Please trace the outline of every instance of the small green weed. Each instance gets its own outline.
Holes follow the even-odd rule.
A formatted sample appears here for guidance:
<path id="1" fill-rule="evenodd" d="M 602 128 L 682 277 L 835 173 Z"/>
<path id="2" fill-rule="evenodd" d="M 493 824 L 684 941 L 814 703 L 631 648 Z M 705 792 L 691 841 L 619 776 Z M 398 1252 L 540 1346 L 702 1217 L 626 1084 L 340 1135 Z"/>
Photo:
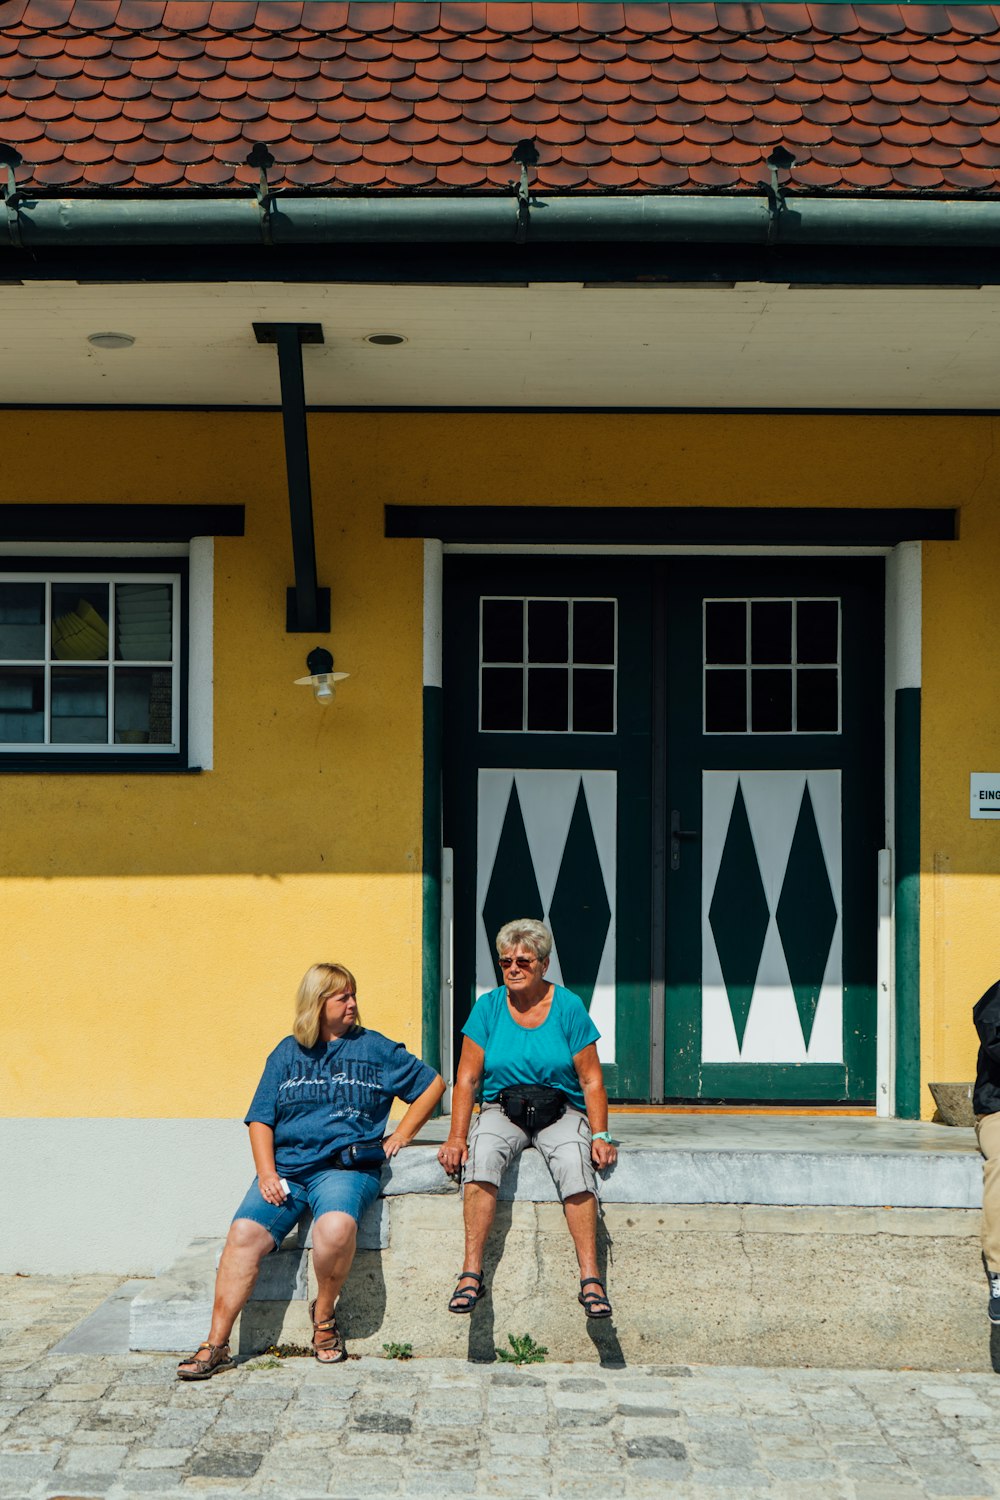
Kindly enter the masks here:
<path id="1" fill-rule="evenodd" d="M 410 1360 L 413 1356 L 412 1344 L 408 1342 L 402 1343 L 391 1341 L 382 1345 L 386 1359 L 403 1360 Z"/>
<path id="2" fill-rule="evenodd" d="M 281 1367 L 281 1363 L 280 1359 L 270 1356 L 266 1356 L 248 1363 L 245 1367 L 247 1371 L 273 1370 Z"/>
<path id="3" fill-rule="evenodd" d="M 497 1358 L 501 1361 L 518 1365 L 539 1363 L 544 1361 L 548 1351 L 547 1347 L 537 1344 L 529 1333 L 518 1336 L 508 1334 L 509 1350 L 496 1348 Z"/>

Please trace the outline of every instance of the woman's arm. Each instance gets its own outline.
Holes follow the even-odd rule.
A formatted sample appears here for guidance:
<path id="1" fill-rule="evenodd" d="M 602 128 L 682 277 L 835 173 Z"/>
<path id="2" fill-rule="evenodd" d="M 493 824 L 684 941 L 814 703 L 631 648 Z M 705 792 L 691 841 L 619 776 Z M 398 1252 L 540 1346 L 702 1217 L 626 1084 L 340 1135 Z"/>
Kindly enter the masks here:
<path id="1" fill-rule="evenodd" d="M 449 1137 L 439 1150 L 438 1159 L 445 1171 L 450 1175 L 457 1173 L 468 1157 L 467 1139 L 476 1092 L 482 1077 L 485 1058 L 484 1050 L 469 1037 L 465 1037 L 458 1065 L 452 1097 L 451 1123 Z"/>
<path id="2" fill-rule="evenodd" d="M 573 1057 L 574 1067 L 584 1095 L 587 1115 L 592 1132 L 603 1132 L 607 1131 L 608 1105 L 602 1070 L 598 1056 L 596 1043 L 591 1043 Z M 592 1143 L 592 1160 L 599 1169 L 613 1165 L 617 1159 L 617 1148 L 609 1142 L 595 1139 Z"/>
<path id="3" fill-rule="evenodd" d="M 274 1149 L 274 1132 L 272 1127 L 260 1121 L 250 1121 L 249 1128 L 250 1142 L 260 1190 L 266 1202 L 280 1205 L 285 1199 L 287 1195 L 281 1184 L 281 1180 L 276 1171 Z"/>
<path id="4" fill-rule="evenodd" d="M 445 1090 L 445 1082 L 438 1074 L 431 1084 L 410 1105 L 392 1133 L 382 1143 L 387 1158 L 391 1158 L 403 1147 L 409 1144 L 430 1117 Z"/>

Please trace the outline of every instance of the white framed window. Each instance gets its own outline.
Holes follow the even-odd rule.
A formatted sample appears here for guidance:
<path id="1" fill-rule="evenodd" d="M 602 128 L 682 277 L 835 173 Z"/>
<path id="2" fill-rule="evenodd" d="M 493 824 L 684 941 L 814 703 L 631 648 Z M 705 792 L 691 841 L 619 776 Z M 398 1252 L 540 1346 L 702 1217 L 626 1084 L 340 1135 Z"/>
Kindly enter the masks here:
<path id="1" fill-rule="evenodd" d="M 571 733 L 614 734 L 616 730 L 617 642 L 617 600 L 613 598 L 532 596 L 487 596 L 480 599 L 480 728 L 482 732 Z"/>
<path id="2" fill-rule="evenodd" d="M 179 763 L 185 749 L 187 718 L 187 559 L 130 560 L 83 557 L 27 560 L 17 568 L 9 558 L 0 562 L 0 763 L 15 760 L 54 764 L 86 758 Z"/>
<path id="3" fill-rule="evenodd" d="M 703 632 L 704 733 L 709 734 L 838 734 L 841 730 L 841 600 L 835 597 L 710 598 L 704 601 Z"/>

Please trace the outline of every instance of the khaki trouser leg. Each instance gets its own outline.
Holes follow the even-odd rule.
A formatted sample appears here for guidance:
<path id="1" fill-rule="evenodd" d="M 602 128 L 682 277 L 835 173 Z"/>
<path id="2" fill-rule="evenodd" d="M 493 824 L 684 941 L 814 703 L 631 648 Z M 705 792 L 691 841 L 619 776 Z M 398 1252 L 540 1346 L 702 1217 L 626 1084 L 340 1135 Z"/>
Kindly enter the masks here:
<path id="1" fill-rule="evenodd" d="M 1000 1112 L 978 1117 L 976 1125 L 977 1138 L 984 1160 L 984 1178 L 982 1236 L 983 1252 L 987 1267 L 992 1272 L 1000 1272 Z"/>

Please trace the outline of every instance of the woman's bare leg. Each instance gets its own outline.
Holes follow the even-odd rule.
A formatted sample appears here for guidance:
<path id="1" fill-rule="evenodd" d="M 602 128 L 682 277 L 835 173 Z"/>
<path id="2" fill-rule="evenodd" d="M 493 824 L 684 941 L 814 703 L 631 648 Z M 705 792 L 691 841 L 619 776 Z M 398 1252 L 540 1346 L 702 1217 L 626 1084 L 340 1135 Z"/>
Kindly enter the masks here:
<path id="1" fill-rule="evenodd" d="M 564 1201 L 565 1215 L 577 1255 L 581 1279 L 599 1275 L 596 1246 L 597 1200 L 591 1192 L 581 1192 L 568 1196 Z"/>
<path id="2" fill-rule="evenodd" d="M 262 1259 L 274 1249 L 274 1241 L 270 1233 L 261 1225 L 252 1220 L 238 1219 L 231 1224 L 217 1272 L 211 1325 L 207 1341 L 219 1346 L 228 1342 L 236 1319 L 248 1300 L 256 1280 Z M 193 1361 L 186 1361 L 179 1368 L 185 1370 Z"/>
<path id="3" fill-rule="evenodd" d="M 483 1182 L 466 1182 L 463 1191 L 463 1212 L 465 1232 L 465 1250 L 462 1270 L 482 1272 L 485 1246 L 495 1218 L 498 1190 L 494 1184 Z"/>
<path id="4" fill-rule="evenodd" d="M 336 1302 L 352 1265 L 356 1249 L 358 1224 L 350 1214 L 329 1210 L 314 1221 L 312 1232 L 312 1261 L 318 1285 L 314 1319 L 318 1322 L 329 1320 L 333 1315 Z"/>

